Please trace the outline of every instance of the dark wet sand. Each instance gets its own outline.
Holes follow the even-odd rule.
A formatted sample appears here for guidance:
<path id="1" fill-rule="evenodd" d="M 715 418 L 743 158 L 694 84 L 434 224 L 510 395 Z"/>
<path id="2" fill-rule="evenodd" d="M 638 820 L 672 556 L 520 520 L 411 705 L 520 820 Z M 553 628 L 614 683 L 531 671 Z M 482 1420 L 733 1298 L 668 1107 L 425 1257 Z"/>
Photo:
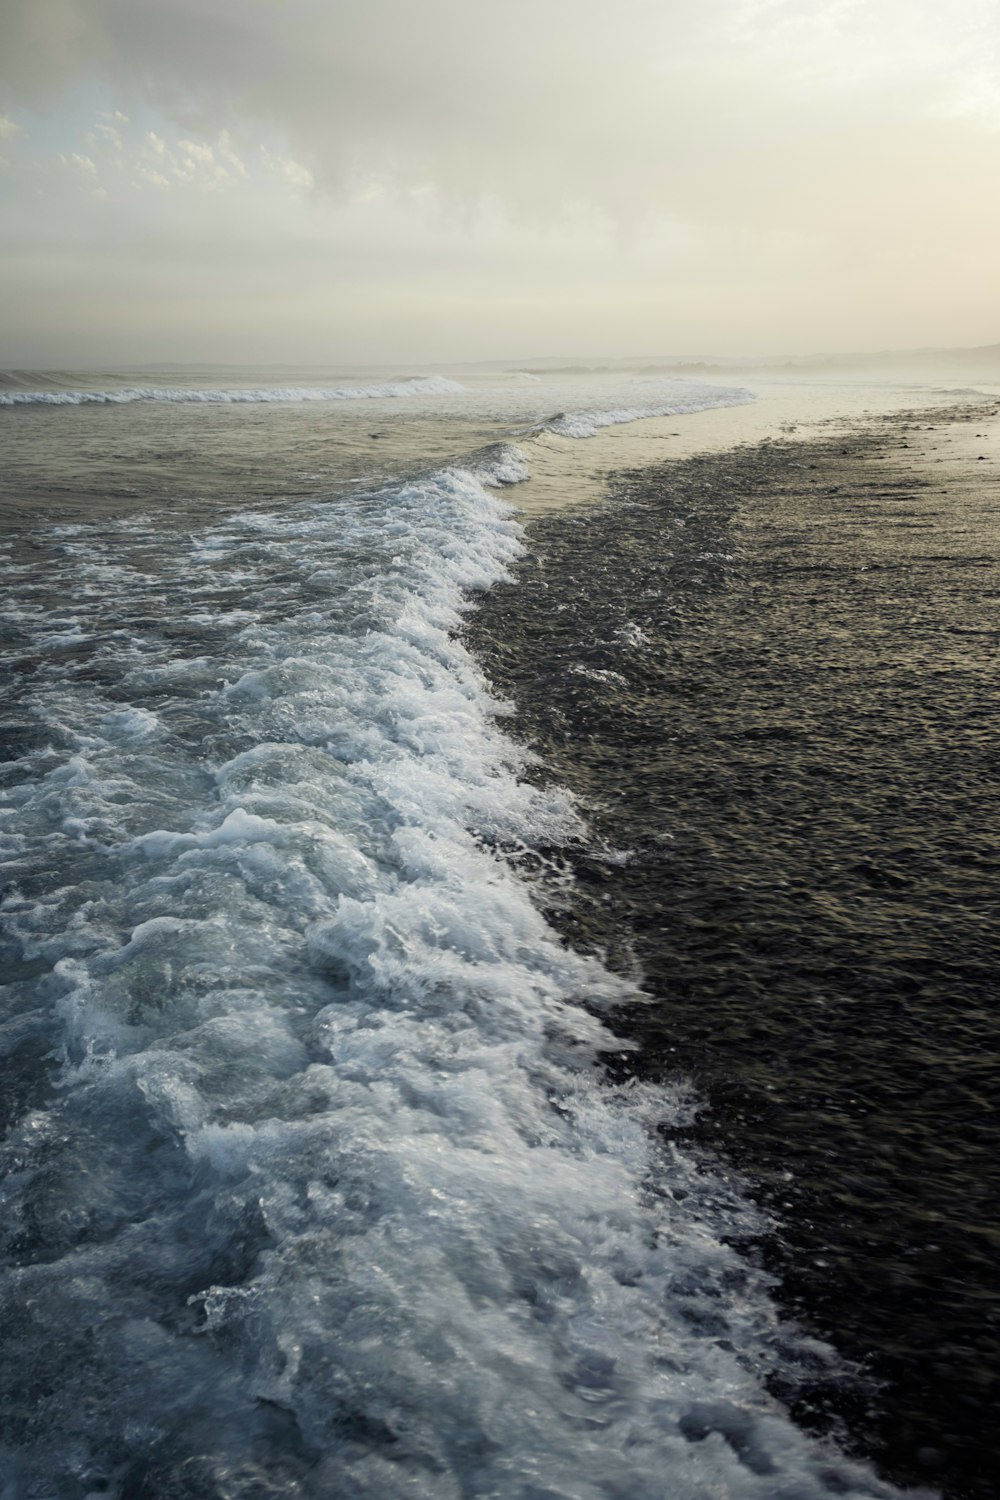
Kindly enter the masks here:
<path id="1" fill-rule="evenodd" d="M 821 1428 L 842 1421 L 890 1477 L 939 1485 L 952 1500 L 996 1497 L 1000 1447 L 995 1421 L 1000 1367 L 1000 1007 L 1000 852 L 1000 444 L 995 403 L 902 416 L 813 443 L 777 442 L 619 475 L 605 505 L 539 517 L 516 581 L 490 594 L 468 632 L 495 685 L 516 704 L 515 729 L 543 754 L 546 771 L 578 793 L 590 815 L 593 847 L 568 851 L 578 879 L 573 908 L 554 917 L 573 944 L 601 948 L 623 970 L 638 962 L 653 1004 L 618 1016 L 617 1027 L 641 1048 L 611 1065 L 647 1076 L 694 1075 L 709 1106 L 687 1140 L 736 1164 L 780 1221 L 776 1235 L 755 1249 L 781 1278 L 784 1306 L 864 1368 L 856 1382 L 790 1380 L 784 1395 L 803 1421 Z M 626 865 L 600 856 L 600 846 L 630 851 Z"/>

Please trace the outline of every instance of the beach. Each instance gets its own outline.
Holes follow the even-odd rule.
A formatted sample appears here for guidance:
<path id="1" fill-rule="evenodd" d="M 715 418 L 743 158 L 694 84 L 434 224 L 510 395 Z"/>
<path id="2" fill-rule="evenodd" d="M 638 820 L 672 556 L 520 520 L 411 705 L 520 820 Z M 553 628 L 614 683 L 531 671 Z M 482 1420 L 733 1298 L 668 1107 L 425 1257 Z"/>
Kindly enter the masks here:
<path id="1" fill-rule="evenodd" d="M 1000 1359 L 996 1318 L 1000 1135 L 991 1106 L 999 1035 L 996 1011 L 1000 697 L 996 675 L 1000 586 L 1000 421 L 996 401 L 827 422 L 805 443 L 791 430 L 752 444 L 618 473 L 601 504 L 535 515 L 514 582 L 494 590 L 469 627 L 492 682 L 516 704 L 515 732 L 539 751 L 545 771 L 579 795 L 591 819 L 589 840 L 560 850 L 575 875 L 571 899 L 552 917 L 571 940 L 642 980 L 649 1002 L 619 1012 L 615 1024 L 637 1047 L 614 1060 L 616 1074 L 694 1079 L 706 1108 L 677 1140 L 732 1163 L 775 1219 L 755 1251 L 780 1280 L 782 1306 L 855 1362 L 855 1377 L 819 1372 L 787 1390 L 802 1421 L 845 1429 L 899 1481 L 938 1483 L 946 1495 L 989 1499 L 998 1456 L 990 1425 Z"/>
<path id="2" fill-rule="evenodd" d="M 11 0 L 0 27 L 0 755 L 0 1500 L 1000 1500 L 1000 305 L 1000 6 L 987 0 L 568 4 Z"/>
<path id="3" fill-rule="evenodd" d="M 995 1190 L 994 1039 L 996 403 L 960 387 L 763 382 L 751 389 L 618 370 L 526 380 L 520 371 L 437 371 L 189 371 L 4 376 L 2 798 L 4 1214 L 0 1232 L 0 1480 L 15 1497 L 197 1500 L 237 1496 L 661 1500 L 666 1482 L 678 1500 L 896 1500 L 900 1494 L 986 1500 L 994 1271 L 986 1248 Z"/>
<path id="4" fill-rule="evenodd" d="M 765 375 L 745 379 L 753 399 L 743 404 L 690 412 L 679 422 L 668 416 L 601 427 L 582 445 L 549 430 L 530 443 L 530 478 L 517 490 L 516 503 L 526 518 L 571 505 L 598 503 L 604 496 L 611 476 L 625 469 L 645 468 L 692 457 L 723 453 L 735 448 L 797 437 L 800 441 L 843 430 L 850 431 L 927 406 L 958 410 L 985 399 L 987 413 L 997 386 L 977 387 L 964 384 L 958 371 L 950 382 L 892 378 L 879 381 L 861 375 L 822 379 Z M 949 454 L 957 460 L 975 461 L 975 435 L 962 420 L 926 448 L 925 461 L 930 465 L 944 461 Z M 969 450 L 948 447 L 968 437 Z"/>

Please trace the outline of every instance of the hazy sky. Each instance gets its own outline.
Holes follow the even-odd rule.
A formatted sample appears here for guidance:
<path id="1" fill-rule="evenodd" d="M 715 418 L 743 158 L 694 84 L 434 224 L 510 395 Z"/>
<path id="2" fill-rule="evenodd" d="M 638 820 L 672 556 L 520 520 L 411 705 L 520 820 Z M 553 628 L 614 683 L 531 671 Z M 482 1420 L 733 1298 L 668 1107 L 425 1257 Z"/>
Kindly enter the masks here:
<path id="1" fill-rule="evenodd" d="M 174 360 L 411 362 L 550 354 L 811 351 L 1000 341 L 1000 4 L 994 0 L 403 0 L 0 0 L 0 365 Z"/>

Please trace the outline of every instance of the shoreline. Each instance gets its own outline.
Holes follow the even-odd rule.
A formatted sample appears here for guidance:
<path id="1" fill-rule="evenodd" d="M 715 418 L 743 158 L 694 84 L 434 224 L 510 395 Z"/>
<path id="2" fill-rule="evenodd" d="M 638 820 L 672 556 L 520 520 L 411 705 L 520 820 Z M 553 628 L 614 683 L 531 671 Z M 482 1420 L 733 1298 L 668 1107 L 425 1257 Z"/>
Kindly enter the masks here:
<path id="1" fill-rule="evenodd" d="M 1000 693 L 995 670 L 1000 572 L 996 401 L 909 410 L 805 442 L 790 437 L 619 473 L 604 504 L 534 515 L 514 584 L 494 589 L 468 623 L 468 638 L 498 692 L 514 703 L 513 731 L 542 756 L 542 772 L 578 796 L 592 828 L 589 846 L 561 851 L 577 877 L 570 907 L 550 914 L 571 945 L 602 952 L 619 971 L 641 969 L 652 1004 L 618 1014 L 617 1030 L 640 1049 L 608 1060 L 616 1074 L 693 1078 L 708 1106 L 685 1141 L 738 1167 L 779 1226 L 758 1252 L 780 1281 L 784 1312 L 833 1344 L 861 1375 L 805 1370 L 780 1393 L 802 1425 L 841 1432 L 897 1482 L 939 1485 L 947 1500 L 988 1500 L 999 1454 L 988 1423 L 1000 1368 L 1000 1333 L 987 1317 L 1000 1288 L 990 1237 L 998 1230 L 1000 1131 L 989 1112 L 999 1034 L 993 992 L 1000 961 L 995 902 L 1000 863 L 990 829 L 1000 815 Z"/>
<path id="2" fill-rule="evenodd" d="M 608 426 L 586 439 L 570 439 L 548 431 L 518 444 L 525 453 L 531 478 L 518 485 L 510 498 L 525 524 L 556 509 L 575 509 L 600 503 L 619 472 L 681 462 L 766 443 L 819 440 L 831 435 L 876 431 L 881 423 L 920 419 L 921 412 L 937 412 L 940 421 L 962 420 L 965 413 L 979 412 L 993 442 L 985 451 L 1000 460 L 1000 417 L 985 414 L 1000 406 L 1000 392 L 887 385 L 756 382 L 754 402 Z M 939 440 L 927 443 L 923 458 L 929 466 L 943 462 L 976 463 L 975 435 L 960 428 L 945 450 Z"/>

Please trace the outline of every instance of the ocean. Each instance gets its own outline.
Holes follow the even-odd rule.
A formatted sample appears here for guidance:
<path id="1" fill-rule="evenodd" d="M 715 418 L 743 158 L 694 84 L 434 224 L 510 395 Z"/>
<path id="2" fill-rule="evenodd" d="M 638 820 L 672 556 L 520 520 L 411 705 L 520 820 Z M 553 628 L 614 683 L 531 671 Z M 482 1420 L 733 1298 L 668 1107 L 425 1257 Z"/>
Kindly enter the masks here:
<path id="1" fill-rule="evenodd" d="M 883 1461 L 861 1415 L 876 1391 L 857 1332 L 838 1348 L 836 1315 L 784 1294 L 796 1267 L 775 1252 L 802 1153 L 777 1130 L 741 1156 L 739 1118 L 699 1051 L 701 1018 L 748 971 L 761 994 L 775 978 L 727 949 L 730 919 L 708 933 L 702 983 L 677 932 L 704 919 L 691 866 L 715 838 L 704 798 L 650 800 L 650 778 L 621 776 L 627 757 L 654 759 L 671 733 L 663 683 L 646 682 L 646 709 L 623 684 L 658 651 L 690 627 L 705 644 L 705 598 L 716 601 L 744 546 L 695 460 L 679 510 L 637 517 L 636 480 L 611 482 L 597 460 L 754 406 L 753 390 L 625 372 L 257 372 L 10 375 L 0 380 L 4 674 L 2 1026 L 3 1183 L 0 1474 L 11 1500 L 257 1500 L 277 1496 L 417 1500 L 811 1500 L 935 1493 L 941 1441 L 925 1441 L 926 1487 L 905 1489 L 920 1463 Z M 692 738 L 653 783 L 714 774 Z M 770 1035 L 773 1073 L 795 1070 L 796 1054 Z M 753 1027 L 741 1034 L 748 1074 L 759 1066 Z M 890 399 L 900 409 L 941 400 L 910 390 Z M 728 1078 L 740 1077 L 740 1049 L 728 1035 Z M 666 857 L 678 835 L 688 846 L 681 866 Z"/>

